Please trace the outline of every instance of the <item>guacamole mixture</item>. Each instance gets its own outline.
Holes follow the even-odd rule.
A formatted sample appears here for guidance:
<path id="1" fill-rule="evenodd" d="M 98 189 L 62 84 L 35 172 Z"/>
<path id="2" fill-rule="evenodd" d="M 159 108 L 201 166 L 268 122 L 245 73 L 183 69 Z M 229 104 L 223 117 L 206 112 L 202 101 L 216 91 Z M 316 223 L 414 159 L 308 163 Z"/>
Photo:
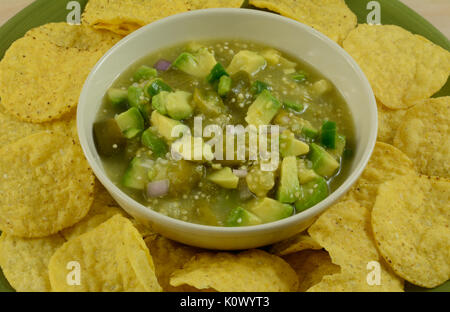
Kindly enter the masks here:
<path id="1" fill-rule="evenodd" d="M 95 141 L 107 174 L 116 185 L 135 200 L 155 211 L 184 221 L 208 225 L 233 227 L 256 225 L 280 220 L 310 208 L 326 198 L 347 176 L 352 155 L 354 134 L 352 118 L 344 100 L 331 83 L 311 67 L 279 51 L 258 44 L 235 40 L 193 42 L 166 49 L 142 59 L 117 79 L 106 95 L 94 126 Z M 268 151 L 279 159 L 274 168 L 267 170 L 268 158 L 249 158 L 249 134 L 245 133 L 244 159 L 238 155 L 238 148 L 228 154 L 234 154 L 234 159 L 226 158 L 228 134 L 225 129 L 230 125 L 255 126 L 278 126 L 278 132 L 266 127 Z M 199 134 L 194 122 L 201 120 L 203 128 L 213 125 L 224 130 L 223 160 L 212 155 L 217 151 L 210 143 L 213 135 Z M 173 147 L 186 141 L 195 142 L 200 146 L 200 157 L 193 158 L 196 153 L 182 148 L 175 153 Z M 191 135 L 173 136 L 173 129 L 182 126 L 190 130 Z M 262 132 L 257 133 L 260 144 Z M 271 144 L 276 141 L 277 149 Z"/>

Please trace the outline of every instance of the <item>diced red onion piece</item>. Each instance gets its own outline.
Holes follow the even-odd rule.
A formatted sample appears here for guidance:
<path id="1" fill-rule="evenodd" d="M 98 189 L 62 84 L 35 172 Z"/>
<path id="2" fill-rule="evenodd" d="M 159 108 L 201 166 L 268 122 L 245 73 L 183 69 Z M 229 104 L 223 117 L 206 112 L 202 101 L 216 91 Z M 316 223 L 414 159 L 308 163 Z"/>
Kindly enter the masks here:
<path id="1" fill-rule="evenodd" d="M 164 59 L 160 59 L 154 66 L 154 68 L 160 71 L 167 71 L 171 66 L 172 65 L 171 62 Z"/>
<path id="2" fill-rule="evenodd" d="M 169 180 L 160 180 L 162 181 L 157 181 L 148 183 L 147 188 L 147 196 L 152 198 L 157 197 L 161 197 L 168 194 L 169 188 Z"/>
<path id="3" fill-rule="evenodd" d="M 239 169 L 240 170 L 236 169 L 233 169 L 233 174 L 240 178 L 244 178 L 248 175 L 248 171 L 247 170 Z"/>

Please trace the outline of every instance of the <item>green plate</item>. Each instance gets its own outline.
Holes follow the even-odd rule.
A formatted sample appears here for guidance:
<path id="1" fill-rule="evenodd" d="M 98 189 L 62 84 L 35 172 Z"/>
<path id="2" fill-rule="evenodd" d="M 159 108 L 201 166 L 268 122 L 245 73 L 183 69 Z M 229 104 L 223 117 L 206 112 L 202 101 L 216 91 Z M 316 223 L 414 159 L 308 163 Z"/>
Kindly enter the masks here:
<path id="1" fill-rule="evenodd" d="M 65 7 L 70 0 L 38 0 L 19 13 L 0 28 L 0 59 L 13 42 L 23 36 L 30 29 L 48 23 L 65 21 L 68 11 Z M 398 25 L 414 33 L 422 35 L 437 44 L 450 51 L 450 43 L 447 38 L 422 17 L 397 0 L 377 0 L 381 5 L 381 23 Z M 358 23 L 365 23 L 368 12 L 366 8 L 367 4 L 370 0 L 346 0 L 347 4 L 358 17 Z M 434 289 L 427 290 L 411 285 L 406 285 L 406 291 L 433 291 L 450 292 L 450 280 L 444 284 Z M 13 291 L 0 270 L 0 291 L 5 292 Z M 436 96 L 450 95 L 450 80 L 445 86 Z M 88 0 L 78 0 L 83 9 Z"/>

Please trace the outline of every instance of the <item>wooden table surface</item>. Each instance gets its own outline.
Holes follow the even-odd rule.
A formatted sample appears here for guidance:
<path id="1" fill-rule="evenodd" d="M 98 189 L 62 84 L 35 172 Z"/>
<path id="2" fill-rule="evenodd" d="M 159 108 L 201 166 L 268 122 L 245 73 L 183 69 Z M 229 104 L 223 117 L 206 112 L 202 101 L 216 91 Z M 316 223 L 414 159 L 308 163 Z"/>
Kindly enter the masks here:
<path id="1" fill-rule="evenodd" d="M 415 10 L 438 28 L 448 39 L 450 36 L 450 0 L 400 0 Z M 26 6 L 35 0 L 0 0 L 0 26 L 2 24 Z"/>

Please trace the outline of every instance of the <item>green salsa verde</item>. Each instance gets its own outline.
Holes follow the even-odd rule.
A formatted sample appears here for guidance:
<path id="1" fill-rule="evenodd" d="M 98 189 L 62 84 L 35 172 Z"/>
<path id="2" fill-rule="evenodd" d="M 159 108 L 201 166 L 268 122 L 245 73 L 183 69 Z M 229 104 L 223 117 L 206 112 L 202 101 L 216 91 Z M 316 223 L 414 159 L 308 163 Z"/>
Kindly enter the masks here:
<path id="1" fill-rule="evenodd" d="M 186 43 L 159 51 L 139 61 L 119 77 L 107 93 L 94 125 L 94 135 L 97 148 L 108 176 L 121 189 L 138 202 L 162 214 L 185 221 L 199 224 L 231 227 L 256 225 L 280 220 L 310 208 L 324 199 L 341 184 L 348 175 L 354 147 L 354 126 L 351 114 L 343 98 L 332 84 L 312 67 L 277 50 L 259 44 L 237 40 L 216 40 L 212 41 Z M 245 142 L 232 141 L 233 152 L 225 142 L 232 136 L 226 130 L 228 126 L 240 126 L 246 130 L 252 127 L 259 130 L 252 141 L 248 131 L 243 136 Z M 199 134 L 196 123 L 200 121 L 201 131 L 209 126 L 223 131 L 223 140 L 215 145 L 211 143 L 218 136 Z M 251 149 L 251 142 L 258 148 L 266 147 L 272 159 L 251 158 Z M 191 136 L 174 134 L 179 127 L 190 132 Z M 197 144 L 198 150 L 184 147 L 193 142 Z M 227 148 L 233 158 L 225 157 Z M 269 161 L 276 165 L 267 169 Z M 217 146 L 223 147 L 223 152 L 219 153 Z M 267 136 L 267 144 L 260 145 Z M 223 160 L 213 155 L 224 155 Z"/>

